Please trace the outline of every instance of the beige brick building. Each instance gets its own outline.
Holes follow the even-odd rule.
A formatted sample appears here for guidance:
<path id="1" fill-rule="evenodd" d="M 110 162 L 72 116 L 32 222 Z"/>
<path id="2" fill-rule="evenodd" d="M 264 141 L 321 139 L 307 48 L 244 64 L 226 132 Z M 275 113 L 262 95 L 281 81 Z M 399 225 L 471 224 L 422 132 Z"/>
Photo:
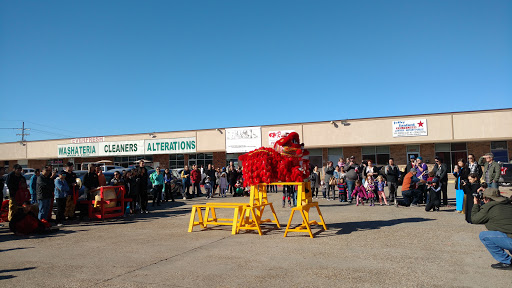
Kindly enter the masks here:
<path id="1" fill-rule="evenodd" d="M 196 163 L 203 166 L 211 162 L 218 167 L 226 165 L 227 161 L 237 161 L 238 156 L 257 147 L 264 146 L 270 147 L 273 140 L 281 134 L 292 131 L 297 132 L 310 152 L 310 161 L 315 165 L 323 165 L 329 160 L 337 162 L 340 157 L 346 158 L 354 155 L 358 161 L 371 159 L 379 165 L 386 164 L 389 158 L 393 157 L 398 165 L 405 165 L 410 155 L 421 155 L 426 162 L 432 164 L 436 154 L 444 158 L 446 163 L 452 166 L 455 160 L 473 154 L 478 157 L 488 152 L 493 152 L 499 161 L 509 161 L 512 156 L 512 109 L 461 112 L 355 119 L 331 119 L 321 122 L 286 124 L 255 127 L 222 128 L 190 131 L 159 132 L 139 134 L 103 136 L 99 135 L 90 138 L 68 139 L 6 143 L 0 143 L 0 160 L 3 165 L 10 168 L 17 162 L 24 167 L 39 168 L 48 163 L 61 166 L 69 161 L 75 163 L 76 169 L 80 169 L 82 163 L 94 162 L 100 160 L 109 160 L 119 165 L 126 167 L 138 159 L 146 159 L 161 167 L 180 168 L 187 164 Z"/>

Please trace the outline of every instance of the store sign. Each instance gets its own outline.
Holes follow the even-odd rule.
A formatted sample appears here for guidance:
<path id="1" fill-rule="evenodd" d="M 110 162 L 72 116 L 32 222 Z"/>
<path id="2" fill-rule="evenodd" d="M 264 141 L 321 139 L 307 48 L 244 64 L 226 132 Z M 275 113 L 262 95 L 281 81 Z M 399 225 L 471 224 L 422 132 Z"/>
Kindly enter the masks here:
<path id="1" fill-rule="evenodd" d="M 139 155 L 144 154 L 143 149 L 144 151 L 144 140 L 137 140 L 133 141 L 125 141 L 107 142 L 103 142 L 98 144 L 100 149 L 99 156 L 108 156 L 131 155 Z"/>
<path id="2" fill-rule="evenodd" d="M 261 147 L 261 127 L 247 127 L 243 128 L 233 128 L 225 130 L 226 134 L 226 153 L 245 153 Z"/>
<path id="3" fill-rule="evenodd" d="M 116 156 L 143 155 L 163 154 L 194 153 L 196 152 L 197 143 L 195 137 L 191 137 L 187 138 L 161 139 L 121 141 L 96 143 L 68 144 L 58 145 L 58 158 L 87 157 Z"/>
<path id="4" fill-rule="evenodd" d="M 196 137 L 190 137 L 186 138 L 162 139 L 145 140 L 144 148 L 147 155 L 158 154 L 176 154 L 191 153 L 195 153 L 197 148 L 196 141 Z"/>
<path id="5" fill-rule="evenodd" d="M 98 143 L 85 143 L 83 144 L 70 144 L 58 145 L 58 158 L 83 157 L 90 157 L 99 156 L 99 148 Z"/>
<path id="6" fill-rule="evenodd" d="M 296 132 L 293 130 L 281 130 L 279 131 L 269 131 L 268 135 L 270 148 L 271 147 L 274 147 L 275 142 L 276 142 L 283 137 L 287 136 L 289 133 Z"/>
<path id="7" fill-rule="evenodd" d="M 427 119 L 418 119 L 414 120 L 392 121 L 393 137 L 405 137 L 424 136 L 428 135 L 427 123 Z"/>
<path id="8" fill-rule="evenodd" d="M 84 143 L 94 143 L 103 142 L 105 141 L 105 137 L 89 137 L 85 138 L 77 138 L 71 139 L 71 143 L 77 144 Z"/>

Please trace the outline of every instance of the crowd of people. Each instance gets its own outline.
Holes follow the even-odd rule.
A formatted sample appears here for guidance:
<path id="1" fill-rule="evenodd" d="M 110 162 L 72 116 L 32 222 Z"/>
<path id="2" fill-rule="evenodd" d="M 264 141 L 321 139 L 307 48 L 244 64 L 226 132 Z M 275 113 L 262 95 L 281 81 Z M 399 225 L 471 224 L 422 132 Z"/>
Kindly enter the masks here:
<path id="1" fill-rule="evenodd" d="M 435 163 L 431 172 L 421 156 L 411 157 L 404 170 L 400 170 L 392 157 L 384 167 L 376 167 L 370 159 L 358 165 L 354 155 L 344 161 L 341 157 L 336 165 L 330 160 L 324 168 L 312 167 L 309 180 L 311 184 L 312 195 L 316 200 L 320 189 L 324 200 L 335 200 L 337 195 L 339 201 L 351 203 L 355 200 L 357 206 L 367 203 L 374 207 L 377 200 L 381 206 L 394 202 L 396 206 L 418 206 L 425 203 L 425 211 L 439 211 L 440 207 L 449 205 L 447 191 L 449 169 L 441 157 L 435 157 Z M 9 213 L 10 227 L 13 232 L 21 234 L 36 233 L 47 233 L 52 231 L 50 223 L 53 204 L 57 204 L 55 222 L 60 227 L 66 219 L 70 220 L 76 218 L 75 212 L 78 208 L 80 220 L 86 216 L 87 206 L 75 201 L 78 196 L 83 200 L 91 200 L 93 190 L 107 184 L 101 168 L 91 163 L 81 183 L 85 192 L 79 196 L 77 177 L 73 170 L 73 163 L 68 163 L 63 171 L 53 170 L 50 165 L 37 169 L 27 185 L 20 165 L 16 164 L 6 179 L 9 192 Z M 489 231 L 485 231 L 480 234 L 480 239 L 498 263 L 491 266 L 497 269 L 512 269 L 511 257 L 505 250 L 512 251 L 512 209 L 511 200 L 500 195 L 499 188 L 500 165 L 494 161 L 493 153 L 487 153 L 477 161 L 474 155 L 470 154 L 467 159 L 458 159 L 452 173 L 455 179 L 456 199 L 456 211 L 465 214 L 465 219 L 468 223 L 485 224 Z M 109 184 L 113 186 L 124 186 L 127 198 L 131 199 L 126 208 L 127 213 L 148 213 L 148 180 L 153 198 L 153 206 L 158 205 L 163 201 L 175 201 L 172 189 L 174 178 L 169 169 L 163 171 L 158 167 L 150 176 L 142 159 L 137 168 L 120 172 L 116 171 Z M 248 196 L 248 190 L 243 184 L 243 170 L 230 162 L 227 168 L 216 168 L 210 163 L 206 169 L 193 165 L 191 170 L 186 165 L 180 176 L 183 200 L 204 196 L 209 199 L 215 196 L 224 197 L 229 193 L 233 196 Z M 296 206 L 297 192 L 294 185 L 284 185 L 283 190 L 282 207 L 288 200 L 288 206 Z M 267 192 L 277 192 L 276 185 L 267 185 Z M 402 199 L 398 201 L 397 192 L 400 184 Z M 0 174 L 6 170 L 0 166 Z M 388 197 L 384 192 L 387 185 Z M 203 185 L 205 193 L 201 193 Z"/>

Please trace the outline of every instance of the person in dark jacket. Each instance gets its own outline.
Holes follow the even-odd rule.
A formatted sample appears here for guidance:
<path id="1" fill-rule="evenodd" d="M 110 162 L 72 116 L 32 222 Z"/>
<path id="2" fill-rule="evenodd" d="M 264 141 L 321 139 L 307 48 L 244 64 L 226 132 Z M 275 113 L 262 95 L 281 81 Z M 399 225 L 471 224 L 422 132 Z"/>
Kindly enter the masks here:
<path id="1" fill-rule="evenodd" d="M 88 173 L 84 175 L 84 181 L 83 181 L 85 200 L 90 200 L 91 198 L 90 191 L 99 187 L 99 184 L 98 175 L 95 171 L 95 165 L 93 164 L 89 164 L 89 171 Z"/>
<path id="2" fill-rule="evenodd" d="M 512 256 L 504 250 L 512 251 L 512 207 L 510 199 L 501 196 L 499 190 L 495 188 L 486 188 L 483 193 L 483 205 L 479 205 L 479 200 L 474 197 L 474 205 L 471 212 L 471 219 L 473 224 L 485 224 L 488 231 L 482 231 L 479 236 L 481 241 L 498 263 L 490 265 L 493 269 L 512 270 Z"/>
<path id="3" fill-rule="evenodd" d="M 39 205 L 39 209 L 38 220 L 44 220 L 48 221 L 51 204 L 53 198 L 54 192 L 54 182 L 51 176 L 52 170 L 50 166 L 45 166 L 42 170 L 41 174 L 37 180 L 37 198 Z"/>
<path id="4" fill-rule="evenodd" d="M 481 166 L 478 164 L 477 160 L 474 155 L 475 154 L 469 154 L 468 157 L 468 168 L 470 169 L 470 173 L 474 173 L 476 174 L 478 179 L 480 179 L 481 178 L 483 173 L 482 170 Z"/>
<path id="5" fill-rule="evenodd" d="M 389 197 L 390 201 L 394 201 L 396 197 L 398 188 L 398 184 L 400 176 L 400 171 L 398 167 L 394 163 L 394 159 L 390 157 L 388 164 L 385 168 L 385 171 L 386 179 L 389 191 Z"/>
<path id="6" fill-rule="evenodd" d="M 213 196 L 215 193 L 215 184 L 217 180 L 216 175 L 216 171 L 211 164 L 208 164 L 206 172 L 206 175 L 210 177 L 210 182 L 212 186 L 212 191 L 211 195 Z"/>
<path id="7" fill-rule="evenodd" d="M 348 163 L 345 165 L 344 169 L 346 173 L 345 172 L 345 176 L 347 187 L 347 193 L 349 200 L 350 203 L 352 203 L 352 193 L 355 187 L 355 181 L 359 179 L 360 177 L 360 167 L 355 161 L 355 156 L 351 156 Z"/>
<path id="8" fill-rule="evenodd" d="M 9 190 L 9 210 L 8 219 L 10 220 L 15 212 L 16 213 L 18 209 L 24 203 L 16 203 L 16 192 L 18 191 L 21 181 L 26 181 L 22 173 L 22 168 L 20 164 L 15 164 L 12 172 L 8 174 L 6 181 L 7 187 Z"/>
<path id="9" fill-rule="evenodd" d="M 446 206 L 448 205 L 448 196 L 447 191 L 448 185 L 448 168 L 443 159 L 437 156 L 435 158 L 435 164 L 433 169 L 434 175 L 434 177 L 438 178 L 440 187 L 441 188 L 443 205 Z"/>
<path id="10" fill-rule="evenodd" d="M 149 176 L 148 175 L 147 169 L 145 168 L 144 161 L 140 159 L 139 163 L 138 172 L 136 177 L 138 192 L 140 199 L 140 201 L 141 213 L 145 213 L 147 214 L 150 212 L 147 210 L 148 198 L 148 192 L 147 192 Z"/>
<path id="11" fill-rule="evenodd" d="M 465 215 L 466 221 L 471 224 L 472 223 L 471 218 L 471 212 L 473 207 L 474 201 L 474 196 L 472 195 L 478 194 L 478 190 L 480 186 L 478 175 L 474 173 L 470 173 L 468 177 L 468 182 L 465 181 L 461 184 L 466 198 L 465 204 L 467 213 Z"/>
<path id="12" fill-rule="evenodd" d="M 228 175 L 229 191 L 232 194 L 234 194 L 236 190 L 235 184 L 236 185 L 238 178 L 238 173 L 234 168 L 234 166 L 230 166 L 227 177 Z"/>
<path id="13" fill-rule="evenodd" d="M 65 178 L 66 183 L 67 183 L 70 190 L 70 191 L 67 197 L 66 202 L 65 216 L 71 219 L 74 218 L 75 214 L 74 215 L 75 209 L 75 201 L 74 197 L 76 192 L 77 192 L 76 181 L 77 177 L 76 173 L 73 172 L 73 168 L 74 164 L 72 162 L 68 162 L 66 165 Z"/>

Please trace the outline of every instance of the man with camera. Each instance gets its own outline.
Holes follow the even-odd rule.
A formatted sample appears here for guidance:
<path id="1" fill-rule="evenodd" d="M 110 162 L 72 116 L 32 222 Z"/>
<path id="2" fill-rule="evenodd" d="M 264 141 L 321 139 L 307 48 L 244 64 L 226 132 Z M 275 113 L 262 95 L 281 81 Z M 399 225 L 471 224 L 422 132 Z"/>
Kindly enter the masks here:
<path id="1" fill-rule="evenodd" d="M 479 237 L 481 241 L 495 259 L 499 262 L 490 266 L 495 269 L 512 270 L 511 255 L 504 250 L 512 251 L 512 206 L 509 199 L 501 196 L 499 190 L 495 188 L 488 188 L 483 191 L 482 200 L 483 204 L 479 205 L 481 201 L 476 196 L 474 199 L 474 205 L 471 214 L 471 220 L 473 224 L 484 224 L 489 231 L 484 231 L 480 233 Z"/>

